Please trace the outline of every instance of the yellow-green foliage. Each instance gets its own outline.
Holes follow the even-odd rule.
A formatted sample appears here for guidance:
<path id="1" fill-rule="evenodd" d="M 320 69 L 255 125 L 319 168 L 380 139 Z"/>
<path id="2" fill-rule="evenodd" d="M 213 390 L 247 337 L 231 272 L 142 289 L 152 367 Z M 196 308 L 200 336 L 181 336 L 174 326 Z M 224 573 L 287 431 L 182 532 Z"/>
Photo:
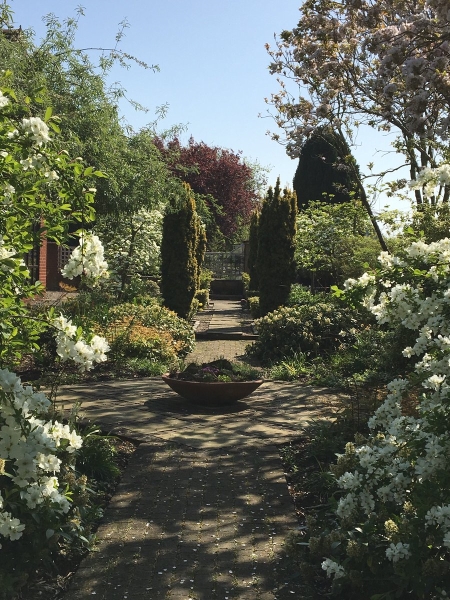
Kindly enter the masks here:
<path id="1" fill-rule="evenodd" d="M 142 358 L 163 362 L 170 362 L 176 359 L 175 343 L 170 333 L 156 329 L 155 327 L 147 327 L 132 318 L 134 317 L 127 316 L 115 322 L 111 323 L 105 333 L 111 348 L 111 353 L 116 359 L 122 356 Z"/>
<path id="2" fill-rule="evenodd" d="M 251 314 L 253 318 L 257 318 L 260 316 L 259 309 L 259 297 L 255 296 L 251 296 L 247 300 Z"/>
<path id="3" fill-rule="evenodd" d="M 129 303 L 124 303 L 113 307 L 109 310 L 108 317 L 108 323 L 114 324 L 131 318 L 134 325 L 140 325 L 147 328 L 152 328 L 161 334 L 166 334 L 165 339 L 171 338 L 171 344 L 175 352 L 179 356 L 184 356 L 190 352 L 194 348 L 195 338 L 193 329 L 190 324 L 165 307 L 157 305 L 143 306 L 136 305 Z M 106 336 L 110 325 L 105 325 L 104 330 Z"/>

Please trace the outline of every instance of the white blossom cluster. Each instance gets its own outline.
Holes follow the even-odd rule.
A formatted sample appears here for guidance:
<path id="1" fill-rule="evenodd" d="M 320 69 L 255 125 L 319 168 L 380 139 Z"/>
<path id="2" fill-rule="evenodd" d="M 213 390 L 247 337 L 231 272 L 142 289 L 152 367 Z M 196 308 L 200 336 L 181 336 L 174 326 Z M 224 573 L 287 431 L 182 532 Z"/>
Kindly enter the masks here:
<path id="1" fill-rule="evenodd" d="M 66 278 L 71 279 L 82 275 L 91 280 L 97 280 L 108 277 L 108 265 L 104 258 L 104 251 L 103 246 L 98 236 L 88 233 L 83 232 L 80 236 L 79 246 L 74 249 L 66 265 L 61 271 L 62 275 Z"/>
<path id="2" fill-rule="evenodd" d="M 50 141 L 49 129 L 47 125 L 41 118 L 37 117 L 30 117 L 28 118 L 23 118 L 22 123 L 22 128 L 25 133 L 31 136 L 32 139 L 37 146 L 41 146 L 46 143 Z"/>
<path id="3" fill-rule="evenodd" d="M 18 258 L 14 258 L 18 252 L 13 248 L 8 248 L 5 244 L 3 237 L 0 234 L 0 271 L 12 273 L 16 267 L 21 266 L 25 264 L 23 259 Z"/>
<path id="4" fill-rule="evenodd" d="M 89 343 L 77 336 L 77 329 L 75 325 L 61 314 L 61 315 L 53 320 L 52 324 L 57 330 L 56 338 L 57 348 L 57 353 L 63 361 L 71 360 L 75 362 L 81 371 L 87 371 L 93 368 L 94 363 L 100 363 L 107 360 L 106 353 L 110 348 L 105 338 L 95 335 L 92 338 Z"/>
<path id="5" fill-rule="evenodd" d="M 9 101 L 7 97 L 0 91 L 0 108 L 2 108 L 9 104 Z"/>
<path id="6" fill-rule="evenodd" d="M 363 523 L 377 515 L 377 507 L 389 505 L 406 522 L 409 518 L 403 506 L 413 505 L 414 520 L 410 521 L 411 530 L 419 528 L 424 539 L 433 529 L 438 545 L 450 548 L 450 505 L 440 502 L 430 494 L 425 500 L 417 491 L 419 486 L 433 484 L 437 489 L 441 485 L 450 461 L 450 290 L 450 238 L 432 243 L 415 242 L 408 248 L 404 259 L 381 257 L 382 267 L 376 281 L 365 273 L 359 280 L 347 281 L 346 289 L 366 293 L 366 304 L 381 324 L 400 325 L 417 333 L 415 344 L 402 350 L 404 355 L 419 358 L 413 369 L 423 388 L 423 393 L 415 416 L 405 415 L 402 409 L 402 399 L 408 393 L 412 383 L 407 378 L 398 378 L 388 383 L 386 399 L 369 420 L 370 435 L 366 443 L 356 447 L 357 464 L 354 471 L 343 474 L 338 480 L 339 487 L 347 492 L 338 502 L 337 515 L 343 522 L 343 529 L 353 522 Z M 388 561 L 396 564 L 411 558 L 411 540 L 398 538 L 392 541 L 386 540 L 385 556 Z M 329 575 L 342 578 L 343 572 L 326 560 L 322 565 Z M 419 495 L 421 504 L 420 509 L 414 502 Z"/>
<path id="7" fill-rule="evenodd" d="M 24 504 L 32 512 L 44 504 L 47 509 L 68 512 L 70 504 L 61 487 L 56 474 L 60 471 L 62 453 L 66 452 L 72 455 L 82 444 L 82 438 L 68 426 L 55 421 L 47 421 L 44 417 L 51 403 L 43 393 L 33 391 L 31 387 L 22 385 L 20 378 L 8 370 L 0 370 L 0 464 L 7 465 L 7 472 L 17 494 L 2 495 L 0 490 L 0 537 L 16 540 L 22 536 L 26 526 L 13 514 L 18 505 Z M 6 472 L 4 465 L 0 473 Z"/>
<path id="8" fill-rule="evenodd" d="M 439 188 L 450 185 L 450 164 L 445 163 L 436 168 L 425 167 L 421 169 L 416 179 L 409 182 L 410 189 L 414 190 L 419 189 L 423 189 L 425 196 L 428 197 L 439 196 Z"/>
<path id="9" fill-rule="evenodd" d="M 124 273 L 128 276 L 132 276 L 136 274 L 158 274 L 160 264 L 160 250 L 162 235 L 163 210 L 161 206 L 153 210 L 142 209 L 131 215 L 123 215 L 120 221 L 120 231 L 112 227 L 110 219 L 97 218 L 96 232 L 100 234 L 103 242 L 109 267 L 114 276 L 121 278 Z"/>

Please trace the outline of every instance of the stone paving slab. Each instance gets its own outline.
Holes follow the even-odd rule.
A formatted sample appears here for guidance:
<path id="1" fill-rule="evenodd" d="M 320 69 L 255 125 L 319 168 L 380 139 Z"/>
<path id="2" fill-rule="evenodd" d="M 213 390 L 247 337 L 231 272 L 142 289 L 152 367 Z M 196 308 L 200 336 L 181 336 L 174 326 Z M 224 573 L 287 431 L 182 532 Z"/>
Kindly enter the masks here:
<path id="1" fill-rule="evenodd" d="M 98 550 L 84 561 L 65 600 L 83 600 L 91 596 L 107 600 L 138 599 L 214 600 L 218 599 L 261 600 L 283 600 L 299 596 L 298 583 L 290 579 L 287 561 L 283 551 L 286 537 L 297 525 L 292 503 L 282 478 L 281 464 L 275 446 L 270 453 L 261 454 L 253 448 L 235 453 L 188 452 L 184 449 L 164 446 L 156 450 L 154 446 L 141 444 L 131 462 L 98 532 L 99 541 Z"/>
<path id="2" fill-rule="evenodd" d="M 159 377 L 61 387 L 58 405 L 67 410 L 80 402 L 79 413 L 86 421 L 141 442 L 130 462 L 98 530 L 98 551 L 88 555 L 77 572 L 64 600 L 83 600 L 94 595 L 99 600 L 283 600 L 302 597 L 301 584 L 283 552 L 287 537 L 298 525 L 276 445 L 297 437 L 306 421 L 319 418 L 333 418 L 339 399 L 327 389 L 306 387 L 296 383 L 266 382 L 249 397 L 230 407 L 214 410 L 196 406 L 179 397 Z M 243 340 L 200 340 L 192 354 L 187 357 L 188 361 L 206 362 L 223 357 L 233 360 L 244 354 L 248 342 Z M 219 310 L 226 311 L 230 304 L 226 303 Z"/>
<path id="3" fill-rule="evenodd" d="M 123 382 L 124 390 L 122 395 L 119 382 L 114 385 L 94 384 L 90 386 L 63 386 L 57 402 L 67 410 L 74 401 L 80 403 L 79 416 L 93 423 L 99 423 L 110 432 L 146 440 L 166 440 L 197 448 L 214 448 L 240 446 L 250 442 L 257 444 L 272 440 L 282 444 L 298 437 L 303 426 L 314 419 L 326 416 L 333 418 L 338 397 L 321 388 L 302 387 L 297 384 L 288 384 L 280 382 L 266 382 L 249 397 L 227 408 L 211 409 L 194 405 L 179 397 L 158 377 L 139 381 Z"/>

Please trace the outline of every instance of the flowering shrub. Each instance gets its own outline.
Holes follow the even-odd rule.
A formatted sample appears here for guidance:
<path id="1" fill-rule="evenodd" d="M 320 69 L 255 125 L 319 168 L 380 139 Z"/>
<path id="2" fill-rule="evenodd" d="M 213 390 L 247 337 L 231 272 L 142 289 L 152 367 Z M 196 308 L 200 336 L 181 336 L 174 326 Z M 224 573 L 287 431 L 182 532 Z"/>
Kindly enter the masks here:
<path id="1" fill-rule="evenodd" d="M 112 277 L 122 292 L 127 288 L 131 280 L 141 275 L 158 275 L 160 264 L 160 250 L 162 234 L 162 206 L 158 205 L 156 209 L 150 210 L 142 208 L 133 213 L 121 214 L 120 218 L 116 224 L 110 218 L 100 217 L 96 224 L 96 231 L 101 237 L 105 246 L 105 251 Z"/>
<path id="2" fill-rule="evenodd" d="M 55 317 L 51 310 L 41 311 L 38 316 L 30 311 L 25 300 L 34 298 L 43 291 L 40 283 L 30 284 L 30 275 L 22 257 L 40 243 L 44 236 L 58 243 L 64 242 L 70 220 L 87 221 L 93 218 L 93 189 L 89 187 L 92 177 L 102 175 L 84 166 L 81 159 L 72 160 L 58 145 L 50 131 L 59 131 L 48 108 L 43 119 L 29 114 L 29 105 L 19 103 L 9 87 L 0 92 L 0 239 L 0 311 L 2 315 L 0 333 L 0 366 L 4 367 L 8 361 L 19 361 L 25 353 L 39 352 L 38 337 L 44 331 L 55 330 L 58 353 L 63 360 L 73 359 L 82 370 L 90 369 L 94 363 L 105 361 L 106 341 L 96 335 L 90 338 L 63 317 Z M 77 452 L 82 444 L 82 438 L 70 425 L 60 423 L 50 409 L 51 403 L 45 395 L 23 385 L 18 377 L 8 369 L 2 368 L 0 374 L 0 589 L 5 594 L 23 574 L 21 569 L 29 569 L 50 554 L 50 548 L 58 546 L 60 540 L 71 536 L 81 544 L 89 544 L 84 534 L 84 525 L 74 501 L 77 496 L 86 506 L 86 478 L 77 478 L 74 472 Z M 12 75 L 2 71 L 0 84 Z"/>
<path id="3" fill-rule="evenodd" d="M 52 320 L 52 324 L 57 331 L 56 340 L 57 347 L 56 348 L 57 355 L 64 361 L 71 359 L 78 365 L 81 371 L 91 370 L 95 363 L 100 363 L 107 360 L 106 353 L 110 348 L 106 340 L 98 335 L 93 335 L 89 344 L 81 337 L 81 333 L 71 321 L 66 319 L 62 314 L 58 317 Z"/>
<path id="4" fill-rule="evenodd" d="M 50 406 L 50 402 L 43 393 L 33 391 L 32 387 L 24 387 L 18 377 L 8 370 L 0 370 L 0 421 L 1 429 L 0 448 L 1 464 L 0 475 L 3 481 L 2 490 L 0 494 L 0 549 L 2 537 L 13 541 L 19 539 L 26 529 L 26 523 L 30 525 L 39 519 L 40 510 L 47 518 L 50 510 L 54 519 L 57 523 L 61 514 L 69 512 L 70 503 L 67 493 L 59 483 L 56 474 L 60 472 L 62 463 L 82 445 L 82 438 L 67 426 L 45 418 Z"/>
<path id="5" fill-rule="evenodd" d="M 91 233 L 81 232 L 79 246 L 73 250 L 68 262 L 64 267 L 61 272 L 64 277 L 68 279 L 72 279 L 78 276 L 82 276 L 91 283 L 95 283 L 99 279 L 108 277 L 108 265 L 104 258 L 104 250 L 99 238 Z"/>
<path id="6" fill-rule="evenodd" d="M 342 340 L 341 331 L 348 331 L 354 327 L 356 322 L 353 318 L 350 310 L 334 303 L 319 302 L 315 304 L 289 307 L 283 307 L 254 322 L 259 334 L 259 338 L 252 347 L 252 352 L 265 361 L 273 361 L 300 352 L 314 355 L 335 350 Z"/>
<path id="7" fill-rule="evenodd" d="M 345 453 L 333 469 L 340 492 L 335 521 L 327 531 L 313 539 L 312 548 L 320 546 L 320 554 L 327 557 L 321 566 L 333 580 L 334 590 L 355 590 L 355 597 L 377 597 L 390 598 L 407 596 L 421 599 L 442 598 L 450 587 L 450 479 L 448 473 L 450 454 L 450 388 L 447 381 L 450 371 L 450 238 L 429 244 L 413 242 L 402 259 L 383 253 L 380 257 L 381 268 L 373 275 L 364 274 L 360 279 L 346 282 L 344 295 L 353 302 L 360 301 L 374 314 L 379 323 L 392 328 L 399 326 L 416 333 L 414 342 L 403 349 L 403 356 L 415 358 L 414 370 L 410 376 L 396 378 L 388 384 L 386 399 L 369 420 L 369 434 L 367 439 L 347 444 Z M 404 414 L 401 403 L 414 393 L 418 385 L 422 388 L 414 414 Z"/>

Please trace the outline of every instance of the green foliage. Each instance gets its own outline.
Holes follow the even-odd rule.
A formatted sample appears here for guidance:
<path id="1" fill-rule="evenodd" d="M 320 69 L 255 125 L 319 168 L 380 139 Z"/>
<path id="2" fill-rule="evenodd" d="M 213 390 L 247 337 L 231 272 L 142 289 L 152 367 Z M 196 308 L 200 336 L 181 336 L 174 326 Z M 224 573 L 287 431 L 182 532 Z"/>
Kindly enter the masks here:
<path id="1" fill-rule="evenodd" d="M 112 323 L 126 319 L 130 319 L 132 323 L 141 325 L 142 327 L 153 328 L 163 333 L 169 334 L 173 339 L 173 348 L 178 356 L 184 356 L 193 350 L 195 339 L 193 330 L 190 324 L 165 307 L 157 305 L 141 306 L 128 303 L 124 303 L 113 307 L 108 312 L 108 318 L 104 325 L 106 334 L 109 326 Z"/>
<path id="2" fill-rule="evenodd" d="M 195 209 L 195 201 L 188 185 L 180 188 L 178 197 L 172 198 L 163 220 L 163 234 L 161 248 L 161 290 L 165 305 L 183 318 L 188 319 L 192 313 L 193 309 L 192 304 L 199 285 L 201 265 L 206 247 L 206 235 Z"/>
<path id="3" fill-rule="evenodd" d="M 261 375 L 260 371 L 244 363 L 232 361 L 222 358 L 210 362 L 199 364 L 195 363 L 191 363 L 182 371 L 175 371 L 171 372 L 171 376 L 181 380 L 190 381 L 217 382 L 230 382 L 249 381 L 261 379 Z"/>
<path id="4" fill-rule="evenodd" d="M 293 181 L 293 186 L 297 196 L 298 208 L 300 212 L 309 206 L 310 201 L 323 201 L 335 204 L 350 202 L 358 190 L 359 185 L 350 164 L 355 162 L 350 149 L 344 138 L 329 127 L 321 127 L 316 129 L 304 144 L 300 153 L 299 163 Z"/>
<path id="5" fill-rule="evenodd" d="M 259 290 L 259 280 L 257 263 L 258 257 L 258 240 L 259 220 L 260 216 L 258 211 L 254 211 L 251 218 L 249 232 L 249 239 L 248 243 L 249 247 L 248 256 L 248 265 L 250 281 L 249 284 L 249 289 L 255 290 Z"/>
<path id="6" fill-rule="evenodd" d="M 297 208 L 295 196 L 287 189 L 281 194 L 280 183 L 278 178 L 274 191 L 270 188 L 263 203 L 258 228 L 258 245 L 257 266 L 260 294 L 260 314 L 264 315 L 285 304 L 289 295 L 290 287 L 295 277 L 294 248 L 294 241 L 296 230 L 296 218 Z"/>
<path id="7" fill-rule="evenodd" d="M 248 294 L 250 287 L 250 276 L 248 273 L 244 272 L 243 274 L 242 272 L 242 280 L 244 293 L 244 297 L 247 298 L 248 298 Z"/>
<path id="8" fill-rule="evenodd" d="M 95 479 L 104 482 L 108 482 L 117 478 L 120 472 L 114 461 L 117 451 L 110 437 L 106 436 L 98 429 L 95 426 L 82 432 L 83 434 L 83 444 L 77 453 L 76 465 L 76 469 L 79 474 L 87 476 L 90 479 Z"/>
<path id="9" fill-rule="evenodd" d="M 131 358 L 142 358 L 165 364 L 169 364 L 175 361 L 177 356 L 175 349 L 176 344 L 172 336 L 168 332 L 164 332 L 153 327 L 145 327 L 130 316 L 109 325 L 104 334 L 110 345 L 110 349 L 109 360 L 113 362 L 122 362 Z"/>
<path id="10" fill-rule="evenodd" d="M 203 309 L 207 308 L 209 304 L 209 289 L 201 289 L 197 290 L 195 298 L 197 299 L 199 303 L 199 307 Z"/>
<path id="11" fill-rule="evenodd" d="M 255 324 L 259 334 L 259 338 L 251 348 L 251 353 L 255 355 L 265 363 L 284 359 L 297 353 L 313 356 L 329 354 L 335 351 L 342 341 L 342 331 L 347 331 L 356 325 L 352 310 L 331 302 L 317 302 L 316 304 L 287 307 L 283 307 L 257 320 Z"/>
<path id="12" fill-rule="evenodd" d="M 448 202 L 437 205 L 429 205 L 425 204 L 421 205 L 414 211 L 411 226 L 417 237 L 421 238 L 427 243 L 433 242 L 450 236 L 450 208 Z"/>
<path id="13" fill-rule="evenodd" d="M 295 243 L 295 259 L 300 279 L 314 287 L 327 287 L 333 284 L 342 284 L 347 278 L 360 276 L 367 268 L 367 264 L 375 269 L 377 263 L 377 257 L 379 253 L 379 244 L 372 232 L 371 224 L 363 207 L 357 202 L 333 205 L 322 202 L 311 202 L 307 208 L 299 213 L 297 220 L 297 233 Z"/>
<path id="14" fill-rule="evenodd" d="M 311 292 L 308 288 L 302 285 L 298 284 L 292 284 L 290 292 L 287 302 L 287 306 L 307 305 L 316 304 L 319 302 L 325 302 L 329 301 L 329 295 L 325 293 L 315 293 Z"/>
<path id="15" fill-rule="evenodd" d="M 59 244 L 66 238 L 71 218 L 75 222 L 89 222 L 94 216 L 93 208 L 94 194 L 90 186 L 102 174 L 86 167 L 81 159 L 72 160 L 65 152 L 60 152 L 60 143 L 56 135 L 50 140 L 50 133 L 46 134 L 45 151 L 43 141 L 37 142 L 26 132 L 23 120 L 32 117 L 29 105 L 16 100 L 16 94 L 10 88 L 12 73 L 3 71 L 0 82 L 8 87 L 3 90 L 9 103 L 1 108 L 0 125 L 0 140 L 3 154 L 0 160 L 0 169 L 4 198 L 0 220 L 0 257 L 3 266 L 0 270 L 0 312 L 2 316 L 0 332 L 0 365 L 19 359 L 24 353 L 37 349 L 37 342 L 43 326 L 39 321 L 30 319 L 25 300 L 35 297 L 43 291 L 39 283 L 34 284 L 30 282 L 28 271 L 21 258 L 34 247 L 40 245 L 42 236 Z M 47 111 L 47 123 L 40 121 L 43 130 L 53 122 L 51 111 Z M 29 160 L 33 161 L 39 147 L 39 158 L 33 168 L 27 166 Z"/>
<path id="16" fill-rule="evenodd" d="M 248 304 L 251 314 L 253 318 L 258 318 L 262 315 L 260 315 L 259 304 L 259 297 L 257 296 L 249 296 L 247 299 Z"/>
<path id="17" fill-rule="evenodd" d="M 310 375 L 311 370 L 307 363 L 307 355 L 300 352 L 297 352 L 271 366 L 269 371 L 269 375 L 271 379 L 287 381 L 292 381 L 298 379 L 303 376 Z"/>
<path id="18" fill-rule="evenodd" d="M 160 303 L 161 299 L 161 292 L 158 283 L 150 279 L 143 279 L 139 276 L 135 276 L 130 279 L 128 284 L 120 294 L 120 302 L 131 302 L 135 304 L 144 305 Z"/>
<path id="19" fill-rule="evenodd" d="M 210 270 L 203 268 L 200 271 L 199 286 L 201 289 L 205 289 L 209 290 L 210 289 L 210 285 L 213 278 L 213 272 Z"/>
<path id="20" fill-rule="evenodd" d="M 109 72 L 117 62 L 126 68 L 133 62 L 144 68 L 158 69 L 136 60 L 121 51 L 118 44 L 123 32 L 118 31 L 114 51 L 102 53 L 99 64 L 95 64 L 87 52 L 81 51 L 74 46 L 78 24 L 84 12 L 79 7 L 76 18 L 69 18 L 62 23 L 53 15 L 47 15 L 45 22 L 47 31 L 42 41 L 36 45 L 30 30 L 14 41 L 0 35 L 0 61 L 13 71 L 13 85 L 20 100 L 31 98 L 30 107 L 35 114 L 41 114 L 42 107 L 51 106 L 58 119 L 54 124 L 62 133 L 63 146 L 72 157 L 83 156 L 86 162 L 107 173 L 109 177 L 98 182 L 96 207 L 99 212 L 113 214 L 147 203 L 150 196 L 147 187 L 155 193 L 161 180 L 161 170 L 167 172 L 162 162 L 154 159 L 158 154 L 155 148 L 152 154 L 141 145 L 136 152 L 135 136 L 128 137 L 121 124 L 118 109 L 118 98 L 125 96 L 125 90 L 117 83 L 112 86 L 108 83 Z"/>

